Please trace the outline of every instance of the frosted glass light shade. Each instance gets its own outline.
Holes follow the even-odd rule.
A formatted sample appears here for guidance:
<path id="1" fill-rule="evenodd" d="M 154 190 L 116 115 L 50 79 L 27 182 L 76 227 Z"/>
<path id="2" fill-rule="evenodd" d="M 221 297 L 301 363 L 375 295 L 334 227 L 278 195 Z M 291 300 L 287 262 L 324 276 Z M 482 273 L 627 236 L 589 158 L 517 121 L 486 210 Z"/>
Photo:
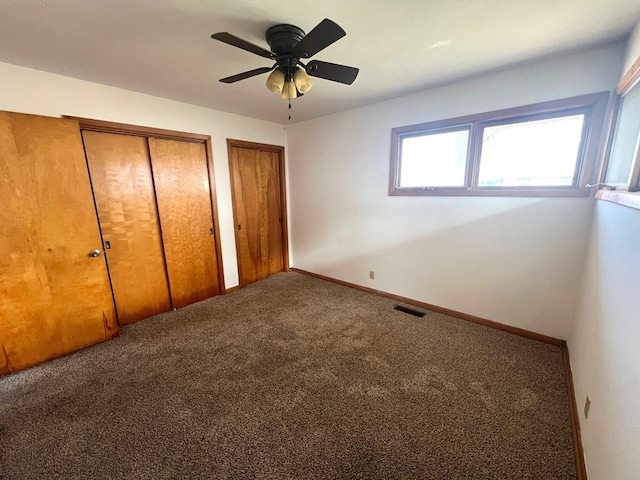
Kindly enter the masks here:
<path id="1" fill-rule="evenodd" d="M 295 83 L 292 81 L 288 82 L 285 82 L 282 92 L 282 98 L 289 99 L 293 99 L 297 98 L 297 93 Z"/>
<path id="2" fill-rule="evenodd" d="M 282 92 L 285 81 L 284 75 L 279 69 L 275 69 L 269 76 L 266 81 L 266 85 L 268 89 L 272 92 L 277 94 Z"/>
<path id="3" fill-rule="evenodd" d="M 306 72 L 302 69 L 298 69 L 295 73 L 293 79 L 296 87 L 298 91 L 302 94 L 306 93 L 312 88 L 313 84 L 312 80 Z"/>

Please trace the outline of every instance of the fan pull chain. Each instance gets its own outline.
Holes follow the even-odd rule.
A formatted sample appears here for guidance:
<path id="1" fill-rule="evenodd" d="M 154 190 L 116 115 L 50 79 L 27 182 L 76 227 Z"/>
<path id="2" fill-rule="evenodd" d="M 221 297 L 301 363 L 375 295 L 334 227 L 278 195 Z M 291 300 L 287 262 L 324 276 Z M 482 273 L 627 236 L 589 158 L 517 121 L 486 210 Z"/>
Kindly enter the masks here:
<path id="1" fill-rule="evenodd" d="M 291 120 L 291 108 L 292 110 L 291 104 L 290 97 L 288 100 L 288 105 L 289 113 L 288 120 Z"/>

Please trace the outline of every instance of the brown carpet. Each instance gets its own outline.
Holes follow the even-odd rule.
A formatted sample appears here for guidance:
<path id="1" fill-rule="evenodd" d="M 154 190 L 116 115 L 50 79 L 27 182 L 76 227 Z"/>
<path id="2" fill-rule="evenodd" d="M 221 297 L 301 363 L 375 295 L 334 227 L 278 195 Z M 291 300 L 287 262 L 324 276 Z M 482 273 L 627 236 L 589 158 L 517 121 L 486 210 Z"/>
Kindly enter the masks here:
<path id="1" fill-rule="evenodd" d="M 434 313 L 418 318 L 393 310 L 393 301 L 296 273 L 282 273 L 233 293 L 152 318 L 124 328 L 120 338 L 0 379 L 0 479 L 100 478 L 337 479 L 567 479 L 576 478 L 567 391 L 560 348 Z"/>

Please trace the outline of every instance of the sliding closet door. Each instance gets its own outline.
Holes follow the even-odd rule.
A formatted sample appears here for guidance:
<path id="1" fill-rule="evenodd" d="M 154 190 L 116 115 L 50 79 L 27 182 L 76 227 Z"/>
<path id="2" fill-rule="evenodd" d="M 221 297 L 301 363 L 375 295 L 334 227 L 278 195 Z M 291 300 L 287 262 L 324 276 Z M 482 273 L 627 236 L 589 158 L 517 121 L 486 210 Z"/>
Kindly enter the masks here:
<path id="1" fill-rule="evenodd" d="M 121 324 L 127 324 L 171 309 L 169 289 L 165 267 L 163 248 L 146 137 L 84 131 L 83 136 L 105 248 L 118 315 Z"/>
<path id="2" fill-rule="evenodd" d="M 101 251 L 101 240 L 82 145 L 78 123 L 73 120 L 0 112 L 0 374 L 6 374 L 114 337 L 118 330 L 105 261 Z"/>
<path id="3" fill-rule="evenodd" d="M 283 184 L 282 180 L 283 156 L 282 147 L 263 146 L 230 140 L 228 144 L 232 182 L 234 214 L 236 226 L 236 242 L 240 282 L 241 286 L 260 280 L 285 269 L 285 245 Z"/>
<path id="4" fill-rule="evenodd" d="M 149 138 L 149 143 L 157 201 L 164 244 L 164 249 L 173 305 L 176 309 L 210 297 L 220 293 L 215 248 L 211 196 L 205 148 L 204 144 L 181 141 Z"/>

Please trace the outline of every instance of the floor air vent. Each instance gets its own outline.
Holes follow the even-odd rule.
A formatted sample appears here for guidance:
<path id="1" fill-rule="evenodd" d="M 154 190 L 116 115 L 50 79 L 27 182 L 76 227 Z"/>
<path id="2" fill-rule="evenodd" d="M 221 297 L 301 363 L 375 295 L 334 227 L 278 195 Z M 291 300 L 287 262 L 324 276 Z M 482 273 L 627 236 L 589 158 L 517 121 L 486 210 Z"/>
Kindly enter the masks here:
<path id="1" fill-rule="evenodd" d="M 424 317 L 425 313 L 406 307 L 399 305 L 394 306 L 395 310 L 415 316 L 420 318 Z"/>

